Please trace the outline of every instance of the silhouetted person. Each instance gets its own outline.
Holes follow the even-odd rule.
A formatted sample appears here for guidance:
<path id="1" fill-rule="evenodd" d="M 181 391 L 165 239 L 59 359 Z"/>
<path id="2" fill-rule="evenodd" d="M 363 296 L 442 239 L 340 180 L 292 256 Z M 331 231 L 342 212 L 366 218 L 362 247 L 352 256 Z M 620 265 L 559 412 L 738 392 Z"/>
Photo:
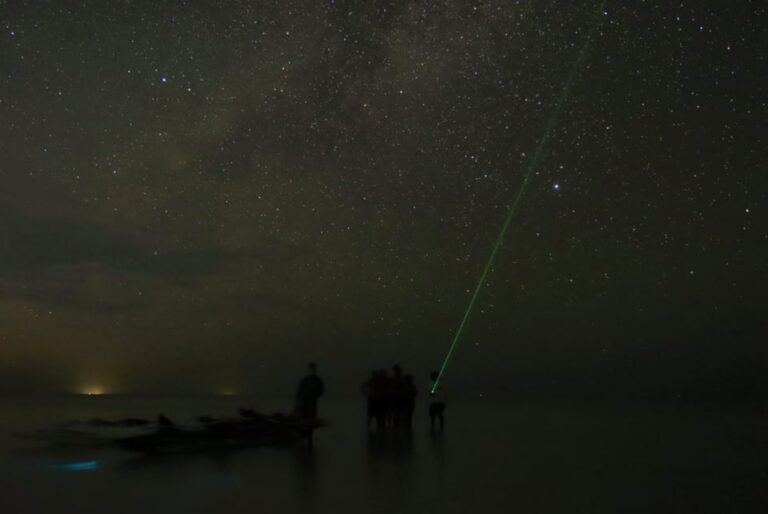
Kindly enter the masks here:
<path id="1" fill-rule="evenodd" d="M 369 379 L 364 382 L 361 389 L 367 400 L 367 427 L 370 428 L 371 422 L 375 420 L 378 430 L 384 429 L 385 423 L 387 404 L 386 406 L 388 392 L 389 382 L 386 371 L 387 370 L 381 369 L 379 370 L 373 370 Z"/>
<path id="2" fill-rule="evenodd" d="M 430 425 L 431 431 L 433 431 L 434 433 L 436 421 L 439 421 L 439 428 L 441 432 L 444 427 L 444 413 L 446 405 L 441 385 L 439 384 L 433 390 L 433 386 L 439 375 L 438 371 L 433 371 L 430 376 L 431 380 L 430 389 L 430 402 L 429 409 Z"/>
<path id="3" fill-rule="evenodd" d="M 306 419 L 317 419 L 317 403 L 319 398 L 324 392 L 324 383 L 317 374 L 317 367 L 315 363 L 311 362 L 308 367 L 308 374 L 301 380 L 296 394 L 295 405 L 295 413 L 299 418 Z"/>
<path id="4" fill-rule="evenodd" d="M 375 383 L 377 379 L 378 371 L 373 369 L 370 376 L 362 385 L 361 390 L 366 399 L 367 417 L 367 428 L 370 428 L 371 423 L 375 418 L 375 412 L 376 410 L 374 393 Z"/>
<path id="5" fill-rule="evenodd" d="M 402 372 L 402 368 L 397 364 L 392 367 L 393 374 L 389 381 L 389 389 L 387 405 L 389 423 L 389 427 L 396 428 L 402 424 L 405 399 L 405 378 Z"/>
<path id="6" fill-rule="evenodd" d="M 374 397 L 374 414 L 378 430 L 384 430 L 386 426 L 389 407 L 389 395 L 391 378 L 389 376 L 386 369 L 383 368 L 378 371 L 373 391 Z"/>
<path id="7" fill-rule="evenodd" d="M 412 428 L 412 421 L 415 408 L 415 401 L 418 391 L 415 385 L 413 376 L 408 374 L 405 378 L 403 393 L 403 424 L 409 432 Z"/>

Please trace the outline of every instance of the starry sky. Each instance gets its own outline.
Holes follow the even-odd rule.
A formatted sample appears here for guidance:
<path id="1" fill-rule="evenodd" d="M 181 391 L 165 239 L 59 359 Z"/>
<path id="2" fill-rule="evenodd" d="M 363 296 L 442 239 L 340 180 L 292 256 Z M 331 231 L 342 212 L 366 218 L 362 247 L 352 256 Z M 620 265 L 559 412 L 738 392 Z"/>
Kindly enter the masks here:
<path id="1" fill-rule="evenodd" d="M 316 359 L 332 393 L 354 392 L 371 368 L 397 363 L 423 377 L 441 362 L 511 204 L 528 172 L 531 178 L 445 377 L 445 385 L 471 395 L 536 391 L 665 395 L 766 392 L 765 295 L 768 234 L 765 217 L 768 151 L 767 8 L 758 1 L 599 2 L 434 0 L 422 2 L 374 0 L 156 1 L 0 0 L 0 391 L 219 392 L 281 392 L 291 390 L 306 361 Z M 532 158 L 546 134 L 539 159 Z"/>

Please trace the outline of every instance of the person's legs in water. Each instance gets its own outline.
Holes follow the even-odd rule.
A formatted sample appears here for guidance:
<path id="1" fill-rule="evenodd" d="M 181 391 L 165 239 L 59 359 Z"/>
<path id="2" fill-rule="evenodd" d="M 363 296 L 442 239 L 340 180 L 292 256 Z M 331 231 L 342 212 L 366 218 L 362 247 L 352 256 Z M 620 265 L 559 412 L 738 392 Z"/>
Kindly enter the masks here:
<path id="1" fill-rule="evenodd" d="M 430 426 L 431 431 L 435 431 L 435 420 L 437 415 L 436 408 L 436 404 L 432 403 L 429 408 Z"/>
<path id="2" fill-rule="evenodd" d="M 375 399 L 369 395 L 367 399 L 367 429 L 370 430 L 372 421 L 376 418 L 376 410 Z"/>
<path id="3" fill-rule="evenodd" d="M 377 429 L 378 432 L 383 432 L 386 428 L 386 419 L 387 417 L 386 400 L 385 398 L 380 397 L 376 399 L 375 408 L 375 414 Z"/>
<path id="4" fill-rule="evenodd" d="M 407 403 L 404 415 L 404 423 L 406 431 L 410 432 L 412 429 L 412 423 L 413 415 L 415 408 L 415 401 L 411 401 Z"/>
<path id="5" fill-rule="evenodd" d="M 435 423 L 437 419 L 439 426 L 439 430 L 442 431 L 444 427 L 444 418 L 443 413 L 445 409 L 445 404 L 441 402 L 435 402 L 430 405 L 429 413 L 430 417 L 430 426 L 432 431 L 436 430 L 435 429 Z"/>

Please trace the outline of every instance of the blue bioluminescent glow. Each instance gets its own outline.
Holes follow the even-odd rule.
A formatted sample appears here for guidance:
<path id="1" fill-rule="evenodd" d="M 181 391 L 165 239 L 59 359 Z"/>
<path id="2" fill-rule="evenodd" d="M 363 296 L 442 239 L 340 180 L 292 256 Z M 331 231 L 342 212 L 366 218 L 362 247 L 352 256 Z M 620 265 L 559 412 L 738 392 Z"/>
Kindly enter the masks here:
<path id="1" fill-rule="evenodd" d="M 72 472 L 76 472 L 93 471 L 99 468 L 100 463 L 96 460 L 90 460 L 88 461 L 80 461 L 70 462 L 55 464 L 53 467 L 58 470 L 63 471 Z"/>

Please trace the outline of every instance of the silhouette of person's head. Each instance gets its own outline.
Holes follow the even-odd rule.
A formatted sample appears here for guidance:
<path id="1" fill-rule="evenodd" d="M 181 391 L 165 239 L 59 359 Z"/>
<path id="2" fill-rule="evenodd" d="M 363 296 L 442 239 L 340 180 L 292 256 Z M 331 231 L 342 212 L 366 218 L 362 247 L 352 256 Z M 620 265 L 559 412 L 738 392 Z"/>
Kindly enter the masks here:
<path id="1" fill-rule="evenodd" d="M 392 368 L 394 377 L 395 376 L 398 377 L 402 376 L 402 369 L 400 365 L 399 364 L 395 364 Z"/>
<path id="2" fill-rule="evenodd" d="M 308 365 L 308 369 L 309 373 L 313 375 L 317 373 L 317 364 L 314 362 L 310 362 Z"/>

